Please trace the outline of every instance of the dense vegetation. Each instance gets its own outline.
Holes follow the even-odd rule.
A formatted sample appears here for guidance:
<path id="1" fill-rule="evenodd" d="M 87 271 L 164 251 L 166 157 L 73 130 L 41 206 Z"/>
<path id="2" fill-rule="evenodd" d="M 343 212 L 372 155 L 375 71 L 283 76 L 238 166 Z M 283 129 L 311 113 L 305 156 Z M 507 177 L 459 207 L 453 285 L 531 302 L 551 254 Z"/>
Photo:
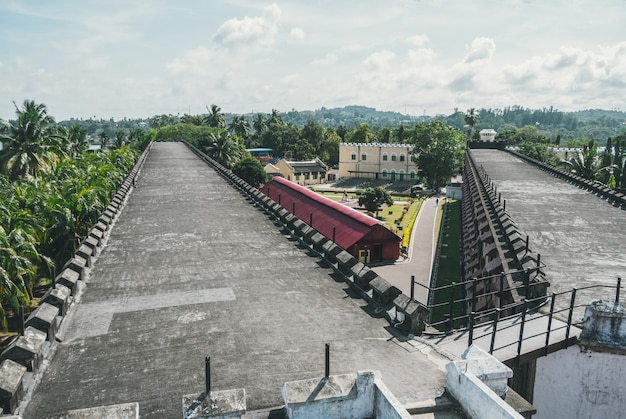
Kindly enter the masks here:
<path id="1" fill-rule="evenodd" d="M 129 143 L 127 135 L 109 149 L 89 154 L 86 132 L 78 126 L 66 128 L 55 123 L 44 105 L 25 100 L 22 108 L 16 107 L 17 119 L 12 123 L 1 127 L 0 137 L 3 147 L 0 151 L 0 331 L 7 332 L 9 312 L 15 313 L 20 305 L 30 308 L 36 286 L 50 284 L 56 270 L 64 265 L 108 204 L 109 200 L 132 167 L 138 154 L 146 145 L 148 140 L 142 139 Z"/>

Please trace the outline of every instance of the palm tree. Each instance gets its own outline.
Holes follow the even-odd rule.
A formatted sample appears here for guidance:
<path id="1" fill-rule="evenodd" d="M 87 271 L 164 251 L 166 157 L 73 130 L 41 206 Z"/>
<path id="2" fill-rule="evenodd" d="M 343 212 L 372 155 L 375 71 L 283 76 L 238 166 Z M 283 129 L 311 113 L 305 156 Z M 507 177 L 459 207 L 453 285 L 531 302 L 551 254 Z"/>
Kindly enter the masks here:
<path id="1" fill-rule="evenodd" d="M 257 113 L 254 118 L 253 123 L 253 127 L 257 136 L 260 136 L 267 127 L 267 123 L 262 113 Z"/>
<path id="2" fill-rule="evenodd" d="M 121 148 L 125 145 L 127 140 L 125 132 L 121 130 L 119 130 L 115 132 L 115 136 L 113 146 L 113 148 L 117 149 Z"/>
<path id="3" fill-rule="evenodd" d="M 210 143 L 207 152 L 207 154 L 225 167 L 232 167 L 234 163 L 238 160 L 241 154 L 238 144 L 230 137 L 222 132 L 219 133 L 210 133 Z"/>
<path id="4" fill-rule="evenodd" d="M 233 119 L 229 125 L 228 129 L 232 134 L 237 135 L 246 140 L 250 134 L 250 125 L 247 119 L 242 115 L 234 115 Z"/>
<path id="5" fill-rule="evenodd" d="M 87 132 L 84 128 L 77 124 L 71 126 L 67 132 L 67 140 L 69 148 L 69 153 L 72 157 L 76 157 L 82 154 L 87 150 L 89 146 L 89 142 L 87 138 Z"/>
<path id="6" fill-rule="evenodd" d="M 105 131 L 103 131 L 97 136 L 99 136 L 102 150 L 106 149 L 108 145 L 110 140 L 109 137 Z"/>
<path id="7" fill-rule="evenodd" d="M 268 122 L 268 125 L 272 124 L 276 124 L 283 125 L 284 123 L 280 114 L 277 109 L 272 109 Z"/>
<path id="8" fill-rule="evenodd" d="M 605 172 L 610 170 L 614 167 L 612 165 L 603 167 L 597 153 L 597 149 L 594 140 L 590 140 L 583 148 L 582 152 L 566 161 L 562 161 L 562 164 L 570 167 L 572 172 L 581 177 L 591 180 L 597 180 L 597 178 Z"/>
<path id="9" fill-rule="evenodd" d="M 224 128 L 225 126 L 225 120 L 220 107 L 212 103 L 210 110 L 207 106 L 209 113 L 204 119 L 205 124 L 211 127 Z"/>
<path id="10" fill-rule="evenodd" d="M 480 118 L 478 114 L 476 112 L 475 108 L 470 108 L 464 116 L 464 120 L 465 124 L 469 127 L 468 130 L 468 142 L 471 141 L 471 140 L 473 136 L 474 128 L 476 124 Z"/>
<path id="11" fill-rule="evenodd" d="M 27 176 L 37 177 L 43 172 L 47 171 L 56 156 L 52 151 L 56 145 L 52 141 L 59 136 L 53 134 L 54 119 L 47 114 L 47 110 L 45 104 L 35 104 L 34 101 L 24 100 L 23 109 L 19 109 L 15 103 L 17 119 L 15 125 L 10 125 L 0 137 L 3 147 L 0 153 L 0 171 L 6 174 L 13 180 Z"/>

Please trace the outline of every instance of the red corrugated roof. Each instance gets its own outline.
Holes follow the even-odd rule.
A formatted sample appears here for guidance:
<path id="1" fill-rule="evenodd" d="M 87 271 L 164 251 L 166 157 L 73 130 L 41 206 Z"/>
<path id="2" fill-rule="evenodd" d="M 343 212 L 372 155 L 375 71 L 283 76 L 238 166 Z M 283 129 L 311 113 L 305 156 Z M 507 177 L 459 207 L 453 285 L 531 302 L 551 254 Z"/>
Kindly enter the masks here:
<path id="1" fill-rule="evenodd" d="M 335 230 L 335 242 L 345 249 L 349 249 L 356 243 L 367 235 L 371 236 L 373 232 L 379 241 L 399 242 L 400 238 L 380 224 L 377 220 L 342 204 L 329 199 L 306 188 L 276 176 L 269 184 L 262 186 L 261 191 L 292 213 L 295 203 L 295 215 L 332 240 L 334 226 Z"/>

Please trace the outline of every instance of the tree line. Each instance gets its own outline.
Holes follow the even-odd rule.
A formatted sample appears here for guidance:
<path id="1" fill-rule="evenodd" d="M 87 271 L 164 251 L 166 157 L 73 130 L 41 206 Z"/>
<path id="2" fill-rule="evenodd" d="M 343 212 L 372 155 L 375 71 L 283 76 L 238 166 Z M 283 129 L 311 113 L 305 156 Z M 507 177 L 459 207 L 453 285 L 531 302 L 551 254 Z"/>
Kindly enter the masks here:
<path id="1" fill-rule="evenodd" d="M 97 220 L 149 141 L 143 135 L 135 140 L 126 135 L 99 152 L 88 152 L 89 143 L 85 129 L 77 125 L 66 127 L 57 124 L 45 105 L 26 100 L 21 107 L 16 106 L 16 120 L 0 125 L 0 139 L 2 146 L 0 153 L 0 332 L 8 331 L 8 317 L 14 317 L 20 305 L 29 309 L 35 296 L 33 290 L 39 286 L 49 286 L 53 281 L 56 271 L 66 263 Z"/>

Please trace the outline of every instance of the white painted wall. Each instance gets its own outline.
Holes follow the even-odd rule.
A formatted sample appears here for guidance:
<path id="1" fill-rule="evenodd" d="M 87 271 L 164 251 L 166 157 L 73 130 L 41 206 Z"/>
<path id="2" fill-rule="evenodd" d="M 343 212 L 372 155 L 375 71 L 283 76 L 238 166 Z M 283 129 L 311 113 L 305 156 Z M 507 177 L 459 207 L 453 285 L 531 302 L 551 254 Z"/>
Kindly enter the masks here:
<path id="1" fill-rule="evenodd" d="M 539 410 L 533 419 L 574 418 L 584 419 L 595 418 L 615 418 L 626 417 L 626 392 L 623 387 L 626 382 L 626 355 L 595 352 L 582 352 L 580 347 L 576 345 L 564 350 L 558 351 L 545 357 L 537 359 L 537 363 L 533 405 Z"/>

